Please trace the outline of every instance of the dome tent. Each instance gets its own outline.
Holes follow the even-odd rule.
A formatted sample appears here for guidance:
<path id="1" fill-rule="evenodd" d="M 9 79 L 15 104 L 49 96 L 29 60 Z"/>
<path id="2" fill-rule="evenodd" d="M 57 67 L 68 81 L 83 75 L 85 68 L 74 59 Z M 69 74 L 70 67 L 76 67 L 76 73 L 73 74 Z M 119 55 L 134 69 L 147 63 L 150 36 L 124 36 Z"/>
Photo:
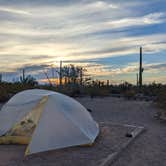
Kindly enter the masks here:
<path id="1" fill-rule="evenodd" d="M 69 97 L 59 93 L 51 91 L 36 89 L 31 90 L 26 90 L 15 95 L 5 104 L 0 112 L 0 143 L 9 139 L 9 143 L 13 142 L 23 144 L 28 144 L 25 155 L 46 151 L 63 148 L 73 146 L 89 144 L 93 143 L 99 132 L 99 128 L 97 123 L 93 119 L 88 111 L 79 103 L 75 100 Z"/>

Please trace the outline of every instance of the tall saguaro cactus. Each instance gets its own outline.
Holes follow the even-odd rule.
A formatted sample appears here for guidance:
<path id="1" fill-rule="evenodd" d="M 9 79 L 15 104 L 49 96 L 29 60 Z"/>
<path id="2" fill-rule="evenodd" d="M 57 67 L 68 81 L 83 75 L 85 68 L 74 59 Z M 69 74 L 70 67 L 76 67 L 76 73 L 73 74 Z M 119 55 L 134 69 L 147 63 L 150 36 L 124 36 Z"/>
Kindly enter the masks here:
<path id="1" fill-rule="evenodd" d="M 0 72 L 0 82 L 2 82 L 2 74 Z"/>
<path id="2" fill-rule="evenodd" d="M 140 47 L 140 59 L 139 72 L 139 84 L 140 90 L 142 87 L 142 75 L 143 71 L 142 62 L 142 47 Z"/>

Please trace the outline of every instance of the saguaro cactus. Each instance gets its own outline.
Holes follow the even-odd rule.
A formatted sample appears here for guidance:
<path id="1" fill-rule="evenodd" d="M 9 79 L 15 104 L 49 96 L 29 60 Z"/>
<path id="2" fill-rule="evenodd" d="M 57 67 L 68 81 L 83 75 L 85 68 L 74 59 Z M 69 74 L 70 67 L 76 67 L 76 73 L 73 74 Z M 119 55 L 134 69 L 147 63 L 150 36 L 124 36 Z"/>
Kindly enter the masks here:
<path id="1" fill-rule="evenodd" d="M 142 87 L 142 75 L 143 71 L 142 64 L 142 47 L 140 47 L 140 60 L 139 73 L 139 84 L 140 90 Z"/>

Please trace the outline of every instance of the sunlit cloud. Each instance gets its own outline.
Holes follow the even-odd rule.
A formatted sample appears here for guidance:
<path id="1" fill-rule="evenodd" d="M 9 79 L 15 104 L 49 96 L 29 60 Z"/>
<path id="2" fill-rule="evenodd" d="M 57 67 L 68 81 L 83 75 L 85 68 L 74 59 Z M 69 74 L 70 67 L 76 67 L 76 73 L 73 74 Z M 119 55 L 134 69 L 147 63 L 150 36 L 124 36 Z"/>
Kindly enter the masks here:
<path id="1" fill-rule="evenodd" d="M 0 12 L 7 12 L 13 14 L 26 15 L 31 15 L 31 13 L 24 10 L 17 9 L 13 8 L 4 7 L 0 7 Z"/>

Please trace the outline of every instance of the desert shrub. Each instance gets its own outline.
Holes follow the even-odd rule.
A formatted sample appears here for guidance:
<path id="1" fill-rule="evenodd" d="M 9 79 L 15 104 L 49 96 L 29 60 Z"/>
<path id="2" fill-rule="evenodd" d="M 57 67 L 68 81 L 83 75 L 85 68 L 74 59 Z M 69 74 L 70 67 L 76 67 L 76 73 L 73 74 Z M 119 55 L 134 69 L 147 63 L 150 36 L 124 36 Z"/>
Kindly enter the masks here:
<path id="1" fill-rule="evenodd" d="M 157 98 L 157 102 L 159 106 L 160 107 L 164 109 L 166 112 L 166 88 L 164 88 L 158 93 Z"/>
<path id="2" fill-rule="evenodd" d="M 91 96 L 92 98 L 96 96 L 106 96 L 110 95 L 110 90 L 104 87 L 99 87 L 101 88 L 97 87 L 89 87 L 85 89 L 87 95 Z"/>
<path id="3" fill-rule="evenodd" d="M 19 92 L 24 90 L 29 89 L 35 88 L 35 86 L 32 86 L 28 84 L 14 83 L 10 83 L 2 82 L 4 83 L 0 83 L 0 102 L 4 102 L 6 101 L 15 94 Z"/>
<path id="4" fill-rule="evenodd" d="M 128 90 L 124 92 L 124 97 L 128 99 L 134 98 L 136 94 L 136 92 L 135 91 L 131 89 L 132 90 Z"/>
<path id="5" fill-rule="evenodd" d="M 8 100 L 9 96 L 8 92 L 6 91 L 7 90 L 1 87 L 0 88 L 0 102 L 6 102 L 4 101 Z"/>
<path id="6" fill-rule="evenodd" d="M 162 119 L 166 120 L 166 86 L 164 89 L 164 87 L 158 92 L 157 97 L 157 105 L 161 108 L 158 113 L 157 113 L 160 119 Z"/>

